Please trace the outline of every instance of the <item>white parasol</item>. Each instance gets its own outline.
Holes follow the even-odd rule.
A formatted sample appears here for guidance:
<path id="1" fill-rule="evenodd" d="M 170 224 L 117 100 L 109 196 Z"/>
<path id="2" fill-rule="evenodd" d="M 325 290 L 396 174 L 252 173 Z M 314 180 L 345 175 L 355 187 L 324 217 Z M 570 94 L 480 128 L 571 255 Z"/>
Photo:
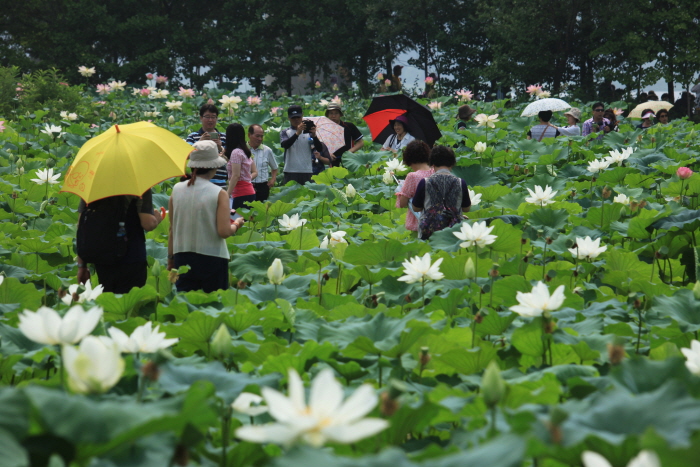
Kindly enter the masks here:
<path id="1" fill-rule="evenodd" d="M 556 98 L 543 98 L 530 103 L 523 111 L 521 115 L 522 117 L 533 116 L 537 115 L 541 111 L 562 111 L 570 109 L 571 105 L 560 99 Z"/>

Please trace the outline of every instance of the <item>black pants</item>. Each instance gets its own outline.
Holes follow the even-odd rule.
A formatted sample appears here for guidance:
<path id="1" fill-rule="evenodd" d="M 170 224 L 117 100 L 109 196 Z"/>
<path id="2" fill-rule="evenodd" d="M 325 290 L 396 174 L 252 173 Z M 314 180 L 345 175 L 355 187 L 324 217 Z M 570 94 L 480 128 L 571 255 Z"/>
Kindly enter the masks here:
<path id="1" fill-rule="evenodd" d="M 229 288 L 229 282 L 228 259 L 188 252 L 174 254 L 174 264 L 175 268 L 185 265 L 190 266 L 190 270 L 186 273 L 180 275 L 176 283 L 176 287 L 179 292 L 201 290 L 208 293 L 222 289 L 225 290 Z"/>
<path id="2" fill-rule="evenodd" d="M 234 198 L 233 203 L 233 209 L 238 209 L 243 207 L 248 208 L 248 203 L 256 200 L 256 194 L 252 194 L 254 195 L 248 195 L 237 197 Z"/>
<path id="3" fill-rule="evenodd" d="M 256 193 L 256 201 L 265 201 L 269 198 L 270 188 L 267 182 L 263 182 L 259 183 L 252 183 Z"/>
<path id="4" fill-rule="evenodd" d="M 303 185 L 306 183 L 311 181 L 312 173 L 300 173 L 284 172 L 283 185 L 286 185 L 289 181 L 293 181 L 299 184 Z"/>
<path id="5" fill-rule="evenodd" d="M 147 262 L 141 262 L 139 263 L 127 263 L 111 265 L 95 264 L 95 269 L 99 279 L 100 284 L 104 287 L 104 292 L 110 292 L 120 294 L 128 293 L 133 287 L 142 287 L 146 284 L 147 276 Z"/>

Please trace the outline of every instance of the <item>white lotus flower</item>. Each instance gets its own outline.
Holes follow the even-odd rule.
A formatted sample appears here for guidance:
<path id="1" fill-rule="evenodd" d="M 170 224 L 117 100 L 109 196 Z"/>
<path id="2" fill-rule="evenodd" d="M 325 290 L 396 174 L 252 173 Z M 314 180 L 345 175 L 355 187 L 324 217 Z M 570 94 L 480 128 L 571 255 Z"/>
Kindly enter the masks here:
<path id="1" fill-rule="evenodd" d="M 68 387 L 75 392 L 85 394 L 106 392 L 118 382 L 124 370 L 125 365 L 117 345 L 113 340 L 103 336 L 86 336 L 78 348 L 71 346 L 64 346 L 62 350 L 63 363 L 68 374 Z"/>
<path id="2" fill-rule="evenodd" d="M 552 96 L 551 95 L 550 91 L 544 91 L 542 90 L 536 93 L 536 99 L 548 98 Z"/>
<path id="3" fill-rule="evenodd" d="M 148 111 L 144 112 L 144 114 L 145 117 L 156 117 L 160 116 L 161 113 L 158 111 Z"/>
<path id="4" fill-rule="evenodd" d="M 627 465 L 627 467 L 661 467 L 660 460 L 655 452 L 648 450 L 642 450 L 635 458 L 631 459 Z M 612 465 L 601 455 L 595 452 L 589 451 L 584 451 L 582 455 L 582 460 L 585 467 L 612 467 Z"/>
<path id="5" fill-rule="evenodd" d="M 631 200 L 632 199 L 628 198 L 625 194 L 618 194 L 613 198 L 613 202 L 618 203 L 625 205 L 629 205 Z"/>
<path id="6" fill-rule="evenodd" d="M 472 189 L 468 189 L 469 197 L 471 202 L 471 206 L 474 206 L 479 204 L 481 200 L 482 196 L 482 194 L 474 192 Z"/>
<path id="7" fill-rule="evenodd" d="M 112 81 L 108 83 L 111 90 L 114 91 L 124 91 L 125 87 L 127 83 L 123 81 Z"/>
<path id="8" fill-rule="evenodd" d="M 487 145 L 483 142 L 477 142 L 474 147 L 474 151 L 477 153 L 482 153 L 486 151 L 487 149 Z"/>
<path id="9" fill-rule="evenodd" d="M 324 237 L 324 238 L 320 245 L 320 248 L 328 248 L 341 243 L 347 244 L 347 242 L 344 238 L 347 232 L 343 231 L 337 231 L 335 232 L 329 232 L 330 238 L 328 236 Z"/>
<path id="10" fill-rule="evenodd" d="M 386 166 L 387 166 L 385 170 L 395 173 L 399 173 L 408 171 L 409 169 L 399 158 L 394 158 L 386 162 Z"/>
<path id="11" fill-rule="evenodd" d="M 444 258 L 440 258 L 431 265 L 431 257 L 430 253 L 426 253 L 423 257 L 416 256 L 403 262 L 404 269 L 403 271 L 405 275 L 399 278 L 398 280 L 411 284 L 417 282 L 423 282 L 427 280 L 440 280 L 444 278 L 444 274 L 439 271 L 439 266 Z"/>
<path id="12" fill-rule="evenodd" d="M 510 310 L 524 317 L 539 317 L 546 311 L 553 311 L 559 308 L 563 303 L 565 298 L 564 291 L 564 286 L 560 285 L 550 297 L 548 287 L 539 280 L 530 293 L 517 292 L 516 297 L 519 304 L 509 307 Z"/>
<path id="13" fill-rule="evenodd" d="M 615 150 L 609 151 L 609 156 L 605 158 L 609 165 L 613 163 L 617 163 L 619 165 L 630 157 L 634 150 L 632 147 L 628 147 L 619 151 Z"/>
<path id="14" fill-rule="evenodd" d="M 464 241 L 459 246 L 463 248 L 468 248 L 474 245 L 480 248 L 483 248 L 488 245 L 494 243 L 497 237 L 496 235 L 490 235 L 490 233 L 494 228 L 493 226 L 488 227 L 485 221 L 480 222 L 476 222 L 471 225 L 465 222 L 463 223 L 459 232 L 452 232 L 459 239 Z"/>
<path id="15" fill-rule="evenodd" d="M 350 397 L 343 401 L 343 388 L 334 377 L 332 369 L 324 369 L 312 381 L 308 406 L 305 401 L 303 382 L 295 370 L 289 369 L 289 393 L 288 397 L 273 389 L 266 387 L 262 387 L 262 394 L 268 406 L 270 414 L 277 422 L 265 425 L 249 425 L 238 428 L 234 434 L 239 438 L 250 442 L 263 443 L 269 442 L 288 445 L 300 440 L 318 448 L 328 442 L 347 444 L 375 435 L 389 426 L 388 421 L 375 418 L 363 418 L 378 404 L 378 398 L 373 388 L 366 384 L 359 387 Z"/>
<path id="16" fill-rule="evenodd" d="M 602 171 L 608 168 L 610 164 L 610 160 L 602 159 L 601 160 L 595 159 L 597 160 L 590 161 L 587 168 L 587 171 L 594 174 Z"/>
<path id="17" fill-rule="evenodd" d="M 258 395 L 246 392 L 242 392 L 232 404 L 232 408 L 238 412 L 245 414 L 252 417 L 268 412 L 268 407 L 259 404 L 265 399 Z"/>
<path id="18" fill-rule="evenodd" d="M 133 88 L 132 91 L 132 95 L 137 96 L 141 95 L 141 89 L 137 88 Z"/>
<path id="19" fill-rule="evenodd" d="M 94 288 L 92 287 L 90 278 L 84 284 L 85 291 L 79 295 L 77 303 L 82 303 L 86 301 L 90 301 L 94 300 L 102 294 L 104 288 L 101 284 Z M 80 286 L 79 284 L 71 284 L 68 289 L 68 293 L 62 297 L 62 302 L 69 306 L 73 301 L 73 295 L 76 294 Z"/>
<path id="20" fill-rule="evenodd" d="M 273 262 L 267 271 L 268 278 L 272 284 L 279 285 L 283 282 L 285 277 L 284 272 L 283 264 L 279 258 L 275 258 Z"/>
<path id="21" fill-rule="evenodd" d="M 19 316 L 19 323 L 18 327 L 26 337 L 35 342 L 47 345 L 72 344 L 79 342 L 93 331 L 103 315 L 103 309 L 99 307 L 94 307 L 85 312 L 81 306 L 72 306 L 63 318 L 52 308 L 42 306 L 35 312 L 26 309 Z"/>
<path id="22" fill-rule="evenodd" d="M 223 95 L 219 101 L 222 105 L 222 108 L 231 110 L 232 109 L 237 109 L 239 103 L 243 100 L 237 96 L 232 97 L 227 95 Z"/>
<path id="23" fill-rule="evenodd" d="M 569 252 L 580 260 L 585 259 L 590 260 L 595 259 L 598 255 L 607 250 L 607 246 L 600 246 L 601 239 L 599 238 L 592 240 L 590 236 L 586 236 L 585 238 L 577 237 L 576 242 L 577 248 L 572 248 L 568 249 Z"/>
<path id="24" fill-rule="evenodd" d="M 382 182 L 388 185 L 393 183 L 394 179 L 392 171 L 386 169 L 382 176 Z"/>
<path id="25" fill-rule="evenodd" d="M 117 345 L 122 353 L 154 353 L 159 350 L 168 348 L 178 342 L 178 338 L 165 339 L 166 335 L 164 332 L 159 332 L 159 324 L 153 329 L 150 321 L 145 324 L 134 329 L 130 336 L 117 328 L 113 327 L 109 328 L 108 333 Z"/>
<path id="26" fill-rule="evenodd" d="M 354 198 L 356 195 L 357 194 L 355 189 L 352 184 L 348 184 L 345 189 L 346 197 L 349 199 Z"/>
<path id="27" fill-rule="evenodd" d="M 166 108 L 169 110 L 181 110 L 182 108 L 183 102 L 181 101 L 170 101 L 165 103 Z"/>
<path id="28" fill-rule="evenodd" d="M 700 376 L 700 342 L 697 340 L 692 340 L 690 348 L 681 348 L 681 351 L 686 358 L 686 366 L 690 372 L 696 375 Z"/>
<path id="29" fill-rule="evenodd" d="M 60 173 L 54 174 L 53 168 L 49 168 L 45 169 L 41 169 L 37 170 L 36 174 L 37 178 L 31 179 L 30 180 L 40 185 L 47 183 L 51 185 L 60 183 L 58 181 L 61 175 Z"/>
<path id="30" fill-rule="evenodd" d="M 85 77 L 89 77 L 95 74 L 96 72 L 95 68 L 93 67 L 87 68 L 89 67 L 84 66 L 80 66 L 79 65 L 78 70 L 81 75 Z"/>
<path id="31" fill-rule="evenodd" d="M 544 189 L 539 185 L 535 187 L 535 192 L 528 188 L 527 189 L 531 196 L 525 198 L 525 201 L 529 203 L 544 206 L 554 203 L 553 199 L 557 192 L 558 191 L 552 191 L 552 189 L 548 184 Z"/>
<path id="32" fill-rule="evenodd" d="M 64 120 L 74 121 L 78 119 L 78 117 L 77 113 L 71 112 L 73 113 L 70 113 L 66 111 L 61 111 L 60 114 L 61 118 L 66 119 Z"/>
<path id="33" fill-rule="evenodd" d="M 442 103 L 438 101 L 431 101 L 428 105 L 428 107 L 432 110 L 437 110 L 441 108 L 442 107 Z"/>
<path id="34" fill-rule="evenodd" d="M 48 135 L 53 137 L 55 136 L 59 137 L 63 135 L 64 133 L 61 126 L 53 125 L 49 124 L 45 124 L 44 129 L 41 130 L 41 132 Z"/>
<path id="35" fill-rule="evenodd" d="M 303 225 L 307 222 L 307 219 L 301 219 L 298 213 L 290 217 L 285 214 L 284 213 L 282 219 L 279 219 L 278 222 L 280 225 L 280 231 L 292 231 L 299 227 Z"/>
<path id="36" fill-rule="evenodd" d="M 488 116 L 482 113 L 475 116 L 474 119 L 478 124 L 478 126 L 486 126 L 490 128 L 495 128 L 495 123 L 499 121 L 498 118 L 498 114 Z"/>
<path id="37" fill-rule="evenodd" d="M 168 90 L 162 89 L 156 89 L 149 94 L 149 98 L 154 99 L 162 98 L 166 98 L 170 94 Z"/>

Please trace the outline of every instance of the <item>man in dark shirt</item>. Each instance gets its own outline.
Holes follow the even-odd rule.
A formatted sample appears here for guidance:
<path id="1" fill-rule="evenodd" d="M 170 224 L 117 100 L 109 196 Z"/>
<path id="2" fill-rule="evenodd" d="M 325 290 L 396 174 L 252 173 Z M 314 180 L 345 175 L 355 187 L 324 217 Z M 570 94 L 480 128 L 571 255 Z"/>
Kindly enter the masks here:
<path id="1" fill-rule="evenodd" d="M 335 151 L 331 157 L 331 166 L 339 166 L 342 161 L 342 154 L 347 151 L 353 153 L 360 149 L 364 146 L 363 136 L 357 126 L 351 123 L 342 121 L 343 112 L 339 104 L 333 102 L 328 105 L 324 115 L 335 123 L 344 127 L 344 135 L 345 143 L 342 147 Z"/>
<path id="2" fill-rule="evenodd" d="M 200 119 L 202 126 L 198 131 L 190 133 L 186 138 L 186 142 L 193 146 L 197 141 L 212 140 L 216 142 L 219 152 L 222 153 L 226 145 L 226 137 L 225 133 L 220 133 L 216 128 L 219 111 L 215 105 L 211 104 L 204 104 L 200 109 Z M 215 176 L 210 181 L 226 190 L 228 177 L 226 166 L 217 169 Z"/>

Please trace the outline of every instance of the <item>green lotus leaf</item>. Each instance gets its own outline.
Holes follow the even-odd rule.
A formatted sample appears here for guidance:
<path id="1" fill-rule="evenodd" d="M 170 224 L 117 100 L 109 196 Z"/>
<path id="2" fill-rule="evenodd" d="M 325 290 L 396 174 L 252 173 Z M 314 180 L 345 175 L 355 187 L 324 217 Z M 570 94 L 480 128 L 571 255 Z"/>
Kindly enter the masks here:
<path id="1" fill-rule="evenodd" d="M 243 254 L 237 254 L 233 256 L 229 265 L 230 271 L 239 279 L 252 281 L 267 280 L 267 271 L 275 259 L 279 258 L 283 264 L 288 264 L 297 260 L 297 252 L 266 246 L 260 251 L 250 251 Z M 310 234 L 318 241 L 313 232 L 304 229 Z"/>

